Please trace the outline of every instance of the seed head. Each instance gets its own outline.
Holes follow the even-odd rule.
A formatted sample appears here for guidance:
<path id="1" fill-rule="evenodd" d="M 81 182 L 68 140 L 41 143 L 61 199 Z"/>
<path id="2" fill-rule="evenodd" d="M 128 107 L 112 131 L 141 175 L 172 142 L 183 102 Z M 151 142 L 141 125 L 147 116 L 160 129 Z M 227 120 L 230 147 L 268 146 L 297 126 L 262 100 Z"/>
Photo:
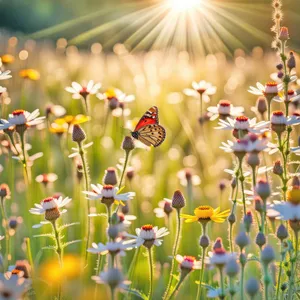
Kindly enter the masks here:
<path id="1" fill-rule="evenodd" d="M 241 250 L 245 247 L 250 243 L 250 240 L 248 236 L 245 231 L 240 231 L 235 240 L 236 244 L 240 247 Z"/>
<path id="2" fill-rule="evenodd" d="M 234 277 L 239 273 L 240 269 L 240 267 L 235 257 L 231 257 L 228 261 L 225 268 L 225 273 L 230 277 Z"/>
<path id="3" fill-rule="evenodd" d="M 256 244 L 261 248 L 264 244 L 265 246 L 266 241 L 266 237 L 265 236 L 262 232 L 258 232 L 258 233 L 256 237 Z"/>
<path id="4" fill-rule="evenodd" d="M 266 200 L 271 194 L 271 191 L 269 183 L 266 180 L 260 179 L 256 185 L 255 188 L 256 193 L 260 196 L 262 200 Z"/>
<path id="5" fill-rule="evenodd" d="M 266 245 L 261 252 L 261 259 L 264 264 L 267 265 L 272 262 L 275 258 L 275 254 L 274 250 L 270 245 Z"/>
<path id="6" fill-rule="evenodd" d="M 209 237 L 206 235 L 202 235 L 200 238 L 199 245 L 204 249 L 208 247 L 210 243 Z"/>
<path id="7" fill-rule="evenodd" d="M 247 281 L 246 286 L 246 291 L 251 298 L 253 298 L 258 292 L 260 288 L 260 286 L 258 280 L 254 278 L 251 278 Z"/>
<path id="8" fill-rule="evenodd" d="M 267 106 L 266 99 L 263 97 L 259 97 L 257 100 L 256 105 L 257 110 L 262 116 L 267 110 Z"/>
<path id="9" fill-rule="evenodd" d="M 273 166 L 273 173 L 280 176 L 283 174 L 283 168 L 281 164 L 281 162 L 282 161 L 279 160 L 275 161 L 275 162 Z"/>
<path id="10" fill-rule="evenodd" d="M 282 241 L 288 237 L 288 232 L 286 228 L 283 224 L 280 224 L 277 229 L 276 234 L 277 238 Z"/>

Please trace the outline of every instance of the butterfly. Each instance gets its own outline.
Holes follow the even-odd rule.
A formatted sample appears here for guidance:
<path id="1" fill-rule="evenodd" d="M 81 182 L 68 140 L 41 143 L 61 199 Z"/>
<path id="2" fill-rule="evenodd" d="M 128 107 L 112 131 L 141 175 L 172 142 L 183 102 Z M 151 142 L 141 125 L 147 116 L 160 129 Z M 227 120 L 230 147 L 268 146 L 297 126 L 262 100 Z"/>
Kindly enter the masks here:
<path id="1" fill-rule="evenodd" d="M 152 146 L 156 147 L 158 146 L 165 140 L 166 134 L 165 130 L 160 124 L 159 126 L 158 112 L 158 108 L 155 106 L 153 106 L 147 110 L 138 123 L 135 128 L 133 132 L 131 132 L 133 138 L 134 138 L 140 141 L 144 144 L 148 146 L 154 145 Z"/>

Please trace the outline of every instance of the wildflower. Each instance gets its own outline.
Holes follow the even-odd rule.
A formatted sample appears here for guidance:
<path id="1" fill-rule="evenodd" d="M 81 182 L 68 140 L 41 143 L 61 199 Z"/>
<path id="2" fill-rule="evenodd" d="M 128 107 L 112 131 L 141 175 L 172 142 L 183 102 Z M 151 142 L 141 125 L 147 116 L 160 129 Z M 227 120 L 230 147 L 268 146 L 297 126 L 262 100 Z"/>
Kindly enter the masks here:
<path id="1" fill-rule="evenodd" d="M 36 81 L 40 79 L 40 74 L 37 70 L 33 69 L 24 69 L 20 71 L 19 74 L 20 77 L 25 79 L 29 79 L 33 81 Z"/>
<path id="2" fill-rule="evenodd" d="M 266 237 L 265 236 L 262 232 L 258 232 L 258 233 L 255 240 L 256 244 L 261 248 L 264 244 L 265 246 L 266 241 Z"/>
<path id="3" fill-rule="evenodd" d="M 296 67 L 296 62 L 295 57 L 293 51 L 291 51 L 289 55 L 289 57 L 287 63 L 287 67 L 288 67 L 290 71 L 290 73 L 292 69 Z"/>
<path id="4" fill-rule="evenodd" d="M 22 277 L 22 273 L 17 274 L 14 276 L 8 276 L 0 273 L 0 299 L 17 300 L 23 299 L 24 294 L 26 293 L 29 287 L 28 282 L 23 278 Z"/>
<path id="5" fill-rule="evenodd" d="M 247 234 L 245 233 L 247 232 L 241 231 L 237 236 L 235 240 L 236 244 L 240 247 L 241 250 L 245 247 L 250 243 L 250 240 Z"/>
<path id="6" fill-rule="evenodd" d="M 3 72 L 1 70 L 0 73 L 0 80 L 4 80 L 9 79 L 13 76 L 10 75 L 11 71 L 7 70 Z"/>
<path id="7" fill-rule="evenodd" d="M 50 127 L 49 126 L 49 130 L 50 132 L 55 134 L 59 136 L 59 137 L 63 135 L 64 133 L 68 132 L 68 127 L 67 123 L 60 124 L 56 123 L 52 123 Z"/>
<path id="8" fill-rule="evenodd" d="M 151 224 L 147 224 L 135 230 L 136 234 L 137 235 L 133 235 L 126 233 L 125 236 L 133 239 L 127 241 L 125 242 L 131 244 L 132 247 L 139 247 L 143 245 L 147 248 L 150 249 L 153 245 L 157 246 L 161 246 L 162 242 L 161 238 L 169 234 L 169 232 L 167 228 L 163 227 L 159 229 L 155 226 L 154 228 Z"/>
<path id="9" fill-rule="evenodd" d="M 282 241 L 288 237 L 288 233 L 287 228 L 283 225 L 285 224 L 280 224 L 277 229 L 276 234 L 277 238 Z"/>
<path id="10" fill-rule="evenodd" d="M 161 218 L 162 218 L 166 216 L 168 217 L 173 210 L 172 206 L 171 205 L 172 201 L 170 199 L 164 198 L 164 200 L 159 202 L 158 205 L 159 207 L 154 209 L 154 214 L 155 212 L 156 217 Z"/>
<path id="11" fill-rule="evenodd" d="M 52 183 L 56 181 L 58 177 L 56 174 L 52 173 L 43 173 L 45 174 L 41 174 L 37 176 L 35 180 L 37 181 L 35 182 L 42 183 L 46 186 L 49 184 L 47 183 Z"/>
<path id="12" fill-rule="evenodd" d="M 227 263 L 230 258 L 235 256 L 235 254 L 228 254 L 224 248 L 220 247 L 221 248 L 217 248 L 211 253 L 209 253 L 210 257 L 208 261 L 210 263 L 208 264 L 214 265 L 219 268 L 223 268 Z"/>
<path id="13" fill-rule="evenodd" d="M 4 87 L 0 86 L 0 96 L 8 90 Z"/>
<path id="14" fill-rule="evenodd" d="M 112 269 L 108 269 L 108 271 L 99 273 L 99 276 L 92 276 L 92 279 L 98 284 L 106 284 L 110 286 L 112 290 L 115 290 L 117 288 L 126 289 L 129 282 L 125 281 L 123 275 L 120 270 L 115 268 L 110 268 Z"/>
<path id="15" fill-rule="evenodd" d="M 0 58 L 3 65 L 7 65 L 13 63 L 15 59 L 13 55 L 9 54 L 5 54 L 0 57 Z"/>
<path id="16" fill-rule="evenodd" d="M 200 185 L 201 181 L 200 177 L 197 175 L 193 174 L 192 170 L 190 169 L 183 169 L 177 173 L 177 177 L 178 177 L 182 186 L 187 186 L 189 183 L 193 185 L 194 186 Z"/>
<path id="17" fill-rule="evenodd" d="M 233 136 L 236 138 L 241 138 L 250 132 L 255 133 L 261 133 L 267 130 L 268 122 L 263 121 L 256 123 L 256 118 L 250 119 L 248 117 L 244 116 L 240 116 L 234 119 L 228 118 L 227 117 L 227 121 L 220 119 L 218 123 L 219 127 L 215 127 L 215 129 L 228 130 L 232 130 L 233 132 Z"/>
<path id="18" fill-rule="evenodd" d="M 258 97 L 256 102 L 256 106 L 251 108 L 251 110 L 257 114 L 258 113 L 260 114 L 263 119 L 265 112 L 267 112 L 267 110 L 268 110 L 266 101 L 265 97 Z"/>
<path id="19" fill-rule="evenodd" d="M 85 140 L 86 139 L 86 135 L 84 131 L 80 126 L 81 125 L 75 124 L 74 123 L 72 134 L 72 140 L 75 142 L 79 143 L 79 144 Z"/>
<path id="20" fill-rule="evenodd" d="M 26 279 L 30 277 L 31 269 L 31 267 L 28 261 L 26 260 L 17 260 L 15 265 L 9 267 L 9 271 L 17 270 L 23 272 L 22 277 Z"/>
<path id="21" fill-rule="evenodd" d="M 97 184 L 97 185 L 92 184 L 91 187 L 92 187 L 92 191 L 85 191 L 83 192 L 87 195 L 89 200 L 94 200 L 101 199 L 101 202 L 109 206 L 113 204 L 114 203 L 118 205 L 124 201 L 132 200 L 135 195 L 135 193 L 134 192 L 130 192 L 119 194 L 118 195 L 119 188 L 111 185 L 106 185 L 102 186 L 101 184 Z"/>
<path id="22" fill-rule="evenodd" d="M 25 125 L 27 127 L 35 126 L 44 122 L 45 117 L 38 117 L 40 113 L 38 108 L 31 113 L 27 111 L 19 109 L 12 112 L 12 114 L 9 114 L 9 116 L 8 120 L 3 120 L 2 118 L 2 124 L 0 124 L 0 130 L 6 129 L 12 126 L 21 126 Z"/>
<path id="23" fill-rule="evenodd" d="M 220 100 L 217 106 L 212 106 L 207 108 L 208 112 L 212 113 L 212 115 L 210 118 L 210 120 L 214 120 L 219 117 L 220 118 L 224 120 L 228 118 L 226 117 L 236 117 L 242 115 L 244 111 L 244 108 L 239 106 L 238 107 L 234 107 L 228 100 Z"/>
<path id="24" fill-rule="evenodd" d="M 270 101 L 279 94 L 277 93 L 283 89 L 282 84 L 278 84 L 275 82 L 267 82 L 265 86 L 258 82 L 256 84 L 257 88 L 250 86 L 250 89 L 247 91 L 250 92 L 252 94 L 259 96 L 264 96 L 266 97 L 268 101 Z"/>
<path id="25" fill-rule="evenodd" d="M 249 149 L 249 144 L 248 139 L 244 138 L 242 139 L 238 139 L 237 141 L 233 142 L 228 140 L 227 143 L 223 142 L 222 143 L 223 146 L 222 146 L 219 148 L 223 150 L 227 153 L 234 153 L 236 157 L 240 160 L 242 160 L 248 151 Z"/>
<path id="26" fill-rule="evenodd" d="M 272 113 L 271 122 L 271 127 L 273 131 L 280 135 L 286 130 L 286 126 L 297 125 L 300 123 L 300 117 L 296 115 L 286 117 L 282 111 L 275 111 Z"/>
<path id="27" fill-rule="evenodd" d="M 222 212 L 220 212 L 220 207 L 214 209 L 210 206 L 206 205 L 205 206 L 201 206 L 197 207 L 194 211 L 194 217 L 193 215 L 183 214 L 179 215 L 183 218 L 186 219 L 185 222 L 188 223 L 196 222 L 197 221 L 201 223 L 203 222 L 205 223 L 209 221 L 212 221 L 218 223 L 222 223 L 227 219 L 225 218 L 229 215 L 230 211 L 229 209 Z"/>
<path id="28" fill-rule="evenodd" d="M 255 192 L 260 196 L 262 200 L 266 200 L 271 194 L 271 190 L 270 185 L 266 180 L 262 179 L 260 179 L 257 183 L 255 187 Z"/>
<path id="29" fill-rule="evenodd" d="M 271 245 L 266 245 L 261 252 L 261 259 L 263 263 L 267 265 L 275 259 L 275 253 L 273 247 L 269 246 Z"/>
<path id="30" fill-rule="evenodd" d="M 123 256 L 125 255 L 125 251 L 123 251 L 133 247 L 129 244 L 125 244 L 121 239 L 117 239 L 116 241 L 108 242 L 105 244 L 100 243 L 96 244 L 97 243 L 92 243 L 92 248 L 88 248 L 88 250 L 87 251 L 91 253 L 104 255 L 108 253 L 109 253 L 112 255 L 120 254 L 118 255 Z"/>
<path id="31" fill-rule="evenodd" d="M 286 96 L 284 92 L 280 92 L 274 99 L 274 101 L 279 102 L 296 102 L 300 99 L 300 95 L 299 95 L 293 90 L 288 90 L 287 95 Z"/>
<path id="32" fill-rule="evenodd" d="M 205 81 L 206 80 L 203 80 L 199 82 L 198 83 L 194 81 L 192 84 L 193 89 L 184 89 L 183 91 L 187 96 L 198 97 L 200 93 L 204 102 L 209 102 L 210 100 L 209 96 L 210 96 L 216 93 L 217 88 L 210 83 Z"/>
<path id="33" fill-rule="evenodd" d="M 88 95 L 98 94 L 97 93 L 98 91 L 101 87 L 101 83 L 96 83 L 95 85 L 93 80 L 90 80 L 87 85 L 88 86 L 83 86 L 76 82 L 72 82 L 71 87 L 67 87 L 64 89 L 68 92 L 72 94 L 72 98 L 75 99 L 80 99 L 81 97 L 85 99 L 86 99 Z"/>
<path id="34" fill-rule="evenodd" d="M 80 114 L 75 116 L 69 115 L 67 115 L 62 118 L 57 119 L 53 122 L 59 125 L 67 124 L 69 126 L 76 124 L 81 124 L 86 122 L 90 120 L 90 117 L 89 117 L 85 115 Z"/>
<path id="35" fill-rule="evenodd" d="M 63 207 L 69 203 L 72 199 L 68 197 L 64 198 L 61 196 L 57 198 L 57 199 L 53 197 L 49 197 L 42 200 L 41 204 L 35 204 L 35 207 L 30 209 L 29 212 L 36 215 L 40 215 L 45 214 L 45 219 L 48 221 L 52 222 L 59 218 L 61 214 L 65 213 L 67 210 L 65 209 L 61 211 L 58 209 Z M 34 228 L 40 227 L 40 225 L 36 226 L 35 224 Z M 41 224 L 45 224 L 44 221 L 43 223 L 39 223 Z"/>
<path id="36" fill-rule="evenodd" d="M 185 271 L 188 272 L 189 272 L 196 269 L 200 269 L 201 267 L 201 262 L 196 260 L 196 258 L 192 256 L 182 256 L 178 254 L 176 256 L 176 261 L 178 262 L 180 269 Z"/>
<path id="37" fill-rule="evenodd" d="M 118 105 L 117 106 L 121 103 L 129 103 L 134 101 L 135 100 L 135 96 L 133 95 L 127 95 L 122 91 L 119 89 L 114 88 L 110 88 L 104 93 L 98 93 L 97 96 L 100 100 L 108 100 L 109 102 L 112 101 L 117 100 Z"/>
<path id="38" fill-rule="evenodd" d="M 228 258 L 225 269 L 225 273 L 230 277 L 234 277 L 239 273 L 240 269 L 240 267 L 237 261 L 236 255 L 232 255 Z"/>

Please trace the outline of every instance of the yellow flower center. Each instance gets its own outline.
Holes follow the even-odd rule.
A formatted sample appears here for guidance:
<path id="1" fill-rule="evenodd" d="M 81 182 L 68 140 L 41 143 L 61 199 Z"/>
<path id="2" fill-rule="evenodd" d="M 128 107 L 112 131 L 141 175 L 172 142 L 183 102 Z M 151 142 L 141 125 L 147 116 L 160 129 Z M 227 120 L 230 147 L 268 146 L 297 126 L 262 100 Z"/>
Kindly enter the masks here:
<path id="1" fill-rule="evenodd" d="M 295 204 L 299 204 L 300 202 L 300 191 L 299 187 L 295 187 L 295 185 L 292 189 L 287 192 L 287 200 L 292 203 Z"/>
<path id="2" fill-rule="evenodd" d="M 214 212 L 214 209 L 210 206 L 198 206 L 194 211 L 195 216 L 199 219 L 209 219 L 213 216 Z"/>

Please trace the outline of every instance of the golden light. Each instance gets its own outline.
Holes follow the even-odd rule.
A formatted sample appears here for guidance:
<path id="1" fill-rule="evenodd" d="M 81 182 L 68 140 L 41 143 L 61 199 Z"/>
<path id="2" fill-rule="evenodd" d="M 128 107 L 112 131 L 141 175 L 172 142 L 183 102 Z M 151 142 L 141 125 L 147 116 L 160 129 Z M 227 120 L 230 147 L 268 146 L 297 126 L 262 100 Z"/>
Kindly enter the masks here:
<path id="1" fill-rule="evenodd" d="M 200 6 L 201 2 L 201 0 L 168 0 L 168 3 L 170 7 L 173 11 L 180 12 L 182 12 L 187 11 L 191 9 L 194 9 Z"/>

